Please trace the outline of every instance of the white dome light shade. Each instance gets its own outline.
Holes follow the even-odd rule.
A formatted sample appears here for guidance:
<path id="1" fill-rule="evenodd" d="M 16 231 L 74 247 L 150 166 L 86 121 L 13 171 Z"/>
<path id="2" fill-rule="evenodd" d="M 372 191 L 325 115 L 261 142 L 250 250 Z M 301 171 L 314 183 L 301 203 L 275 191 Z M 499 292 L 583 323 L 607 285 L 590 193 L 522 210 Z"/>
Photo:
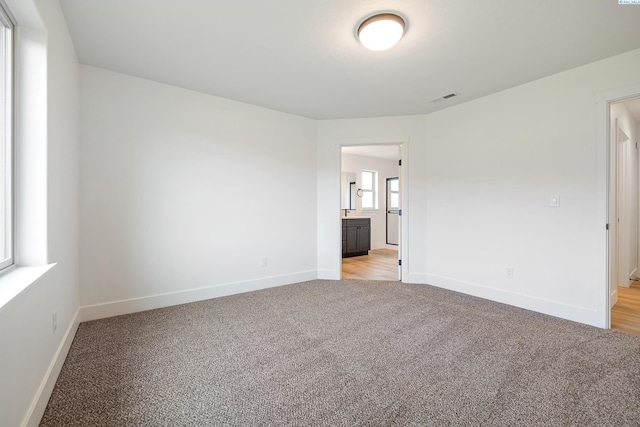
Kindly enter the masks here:
<path id="1" fill-rule="evenodd" d="M 365 20 L 358 29 L 358 37 L 361 43 L 368 49 L 376 51 L 380 51 L 388 49 L 395 45 L 402 37 L 404 33 L 405 23 L 402 18 L 394 14 L 386 13 L 375 15 Z"/>

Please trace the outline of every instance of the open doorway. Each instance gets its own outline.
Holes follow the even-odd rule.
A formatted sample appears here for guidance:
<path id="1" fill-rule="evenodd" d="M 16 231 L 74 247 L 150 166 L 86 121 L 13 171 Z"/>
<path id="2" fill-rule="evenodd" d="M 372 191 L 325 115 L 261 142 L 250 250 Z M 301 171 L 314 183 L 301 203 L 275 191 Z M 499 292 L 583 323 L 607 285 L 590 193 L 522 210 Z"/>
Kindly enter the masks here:
<path id="1" fill-rule="evenodd" d="M 401 196 L 402 177 L 401 164 L 401 145 L 370 145 L 341 147 L 341 208 L 342 236 L 342 279 L 377 280 L 401 280 Z"/>
<path id="2" fill-rule="evenodd" d="M 610 122 L 610 194 L 616 198 L 610 202 L 609 210 L 610 236 L 610 296 L 609 301 L 611 309 L 610 324 L 612 329 L 640 336 L 640 282 L 638 281 L 640 261 L 639 243 L 640 239 L 640 157 L 638 147 L 640 139 L 640 98 L 611 103 L 609 112 Z"/>

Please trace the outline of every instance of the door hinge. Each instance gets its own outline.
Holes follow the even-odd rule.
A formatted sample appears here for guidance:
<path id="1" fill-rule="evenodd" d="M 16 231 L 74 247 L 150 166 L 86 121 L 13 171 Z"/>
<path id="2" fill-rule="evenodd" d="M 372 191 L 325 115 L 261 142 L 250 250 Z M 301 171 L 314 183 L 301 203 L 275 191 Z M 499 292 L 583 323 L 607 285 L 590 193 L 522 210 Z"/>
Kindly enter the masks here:
<path id="1" fill-rule="evenodd" d="M 402 209 L 398 210 L 398 215 L 401 216 L 402 216 L 402 210 L 400 210 Z"/>
<path id="2" fill-rule="evenodd" d="M 400 158 L 399 162 L 399 166 L 402 166 L 402 161 Z M 637 148 L 637 144 L 636 142 L 636 146 Z"/>
<path id="3" fill-rule="evenodd" d="M 606 226 L 606 230 L 609 230 L 609 225 L 607 222 Z"/>
<path id="4" fill-rule="evenodd" d="M 398 261 L 398 265 L 401 266 L 402 266 L 402 261 L 400 258 Z"/>

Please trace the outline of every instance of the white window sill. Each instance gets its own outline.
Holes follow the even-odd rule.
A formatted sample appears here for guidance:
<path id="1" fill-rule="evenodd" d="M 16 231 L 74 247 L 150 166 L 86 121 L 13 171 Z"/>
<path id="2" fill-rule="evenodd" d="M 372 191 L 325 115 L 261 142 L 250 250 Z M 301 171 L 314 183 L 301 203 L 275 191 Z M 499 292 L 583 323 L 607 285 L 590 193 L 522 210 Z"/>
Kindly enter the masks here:
<path id="1" fill-rule="evenodd" d="M 38 266 L 17 266 L 13 267 L 8 271 L 0 275 L 0 310 L 8 303 L 50 270 L 50 269 L 57 264 L 53 263 L 53 264 Z"/>

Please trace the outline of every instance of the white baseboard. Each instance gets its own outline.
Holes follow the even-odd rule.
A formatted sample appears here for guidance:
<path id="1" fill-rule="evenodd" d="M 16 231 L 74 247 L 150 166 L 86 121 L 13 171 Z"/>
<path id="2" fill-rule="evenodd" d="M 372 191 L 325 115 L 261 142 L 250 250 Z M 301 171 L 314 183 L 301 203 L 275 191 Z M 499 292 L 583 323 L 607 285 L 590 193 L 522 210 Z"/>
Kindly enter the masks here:
<path id="1" fill-rule="evenodd" d="M 80 309 L 77 309 L 47 370 L 43 379 L 22 423 L 22 427 L 34 427 L 38 426 L 40 422 L 52 393 L 54 387 L 57 380 L 74 338 L 80 322 L 79 317 Z"/>
<path id="2" fill-rule="evenodd" d="M 323 280 L 340 280 L 341 276 L 341 272 L 340 271 L 332 270 L 319 270 L 317 276 L 318 279 Z"/>
<path id="3" fill-rule="evenodd" d="M 634 281 L 636 277 L 637 271 L 638 269 L 636 268 L 638 267 L 634 268 L 632 272 L 631 272 L 629 276 L 629 280 Z"/>
<path id="4" fill-rule="evenodd" d="M 403 272 L 402 281 L 403 283 L 414 284 L 428 284 L 427 280 L 428 276 L 426 273 L 412 273 L 404 274 Z"/>
<path id="5" fill-rule="evenodd" d="M 387 242 L 377 242 L 371 244 L 371 250 L 384 249 L 398 249 L 398 246 L 396 245 L 390 245 L 385 243 Z"/>
<path id="6" fill-rule="evenodd" d="M 601 320 L 597 310 L 572 305 L 519 293 L 511 292 L 474 283 L 461 281 L 445 277 L 434 275 L 427 275 L 427 283 L 431 285 L 490 300 L 526 309 L 545 314 L 598 327 L 601 327 Z"/>
<path id="7" fill-rule="evenodd" d="M 618 299 L 618 289 L 616 288 L 615 290 L 611 292 L 610 297 L 610 309 L 617 303 Z"/>
<path id="8" fill-rule="evenodd" d="M 275 276 L 240 282 L 235 282 L 207 287 L 130 299 L 99 304 L 83 306 L 80 309 L 80 321 L 87 321 L 127 314 L 176 305 L 247 292 L 274 287 L 317 279 L 319 275 L 317 271 L 307 271 L 279 276 Z"/>

